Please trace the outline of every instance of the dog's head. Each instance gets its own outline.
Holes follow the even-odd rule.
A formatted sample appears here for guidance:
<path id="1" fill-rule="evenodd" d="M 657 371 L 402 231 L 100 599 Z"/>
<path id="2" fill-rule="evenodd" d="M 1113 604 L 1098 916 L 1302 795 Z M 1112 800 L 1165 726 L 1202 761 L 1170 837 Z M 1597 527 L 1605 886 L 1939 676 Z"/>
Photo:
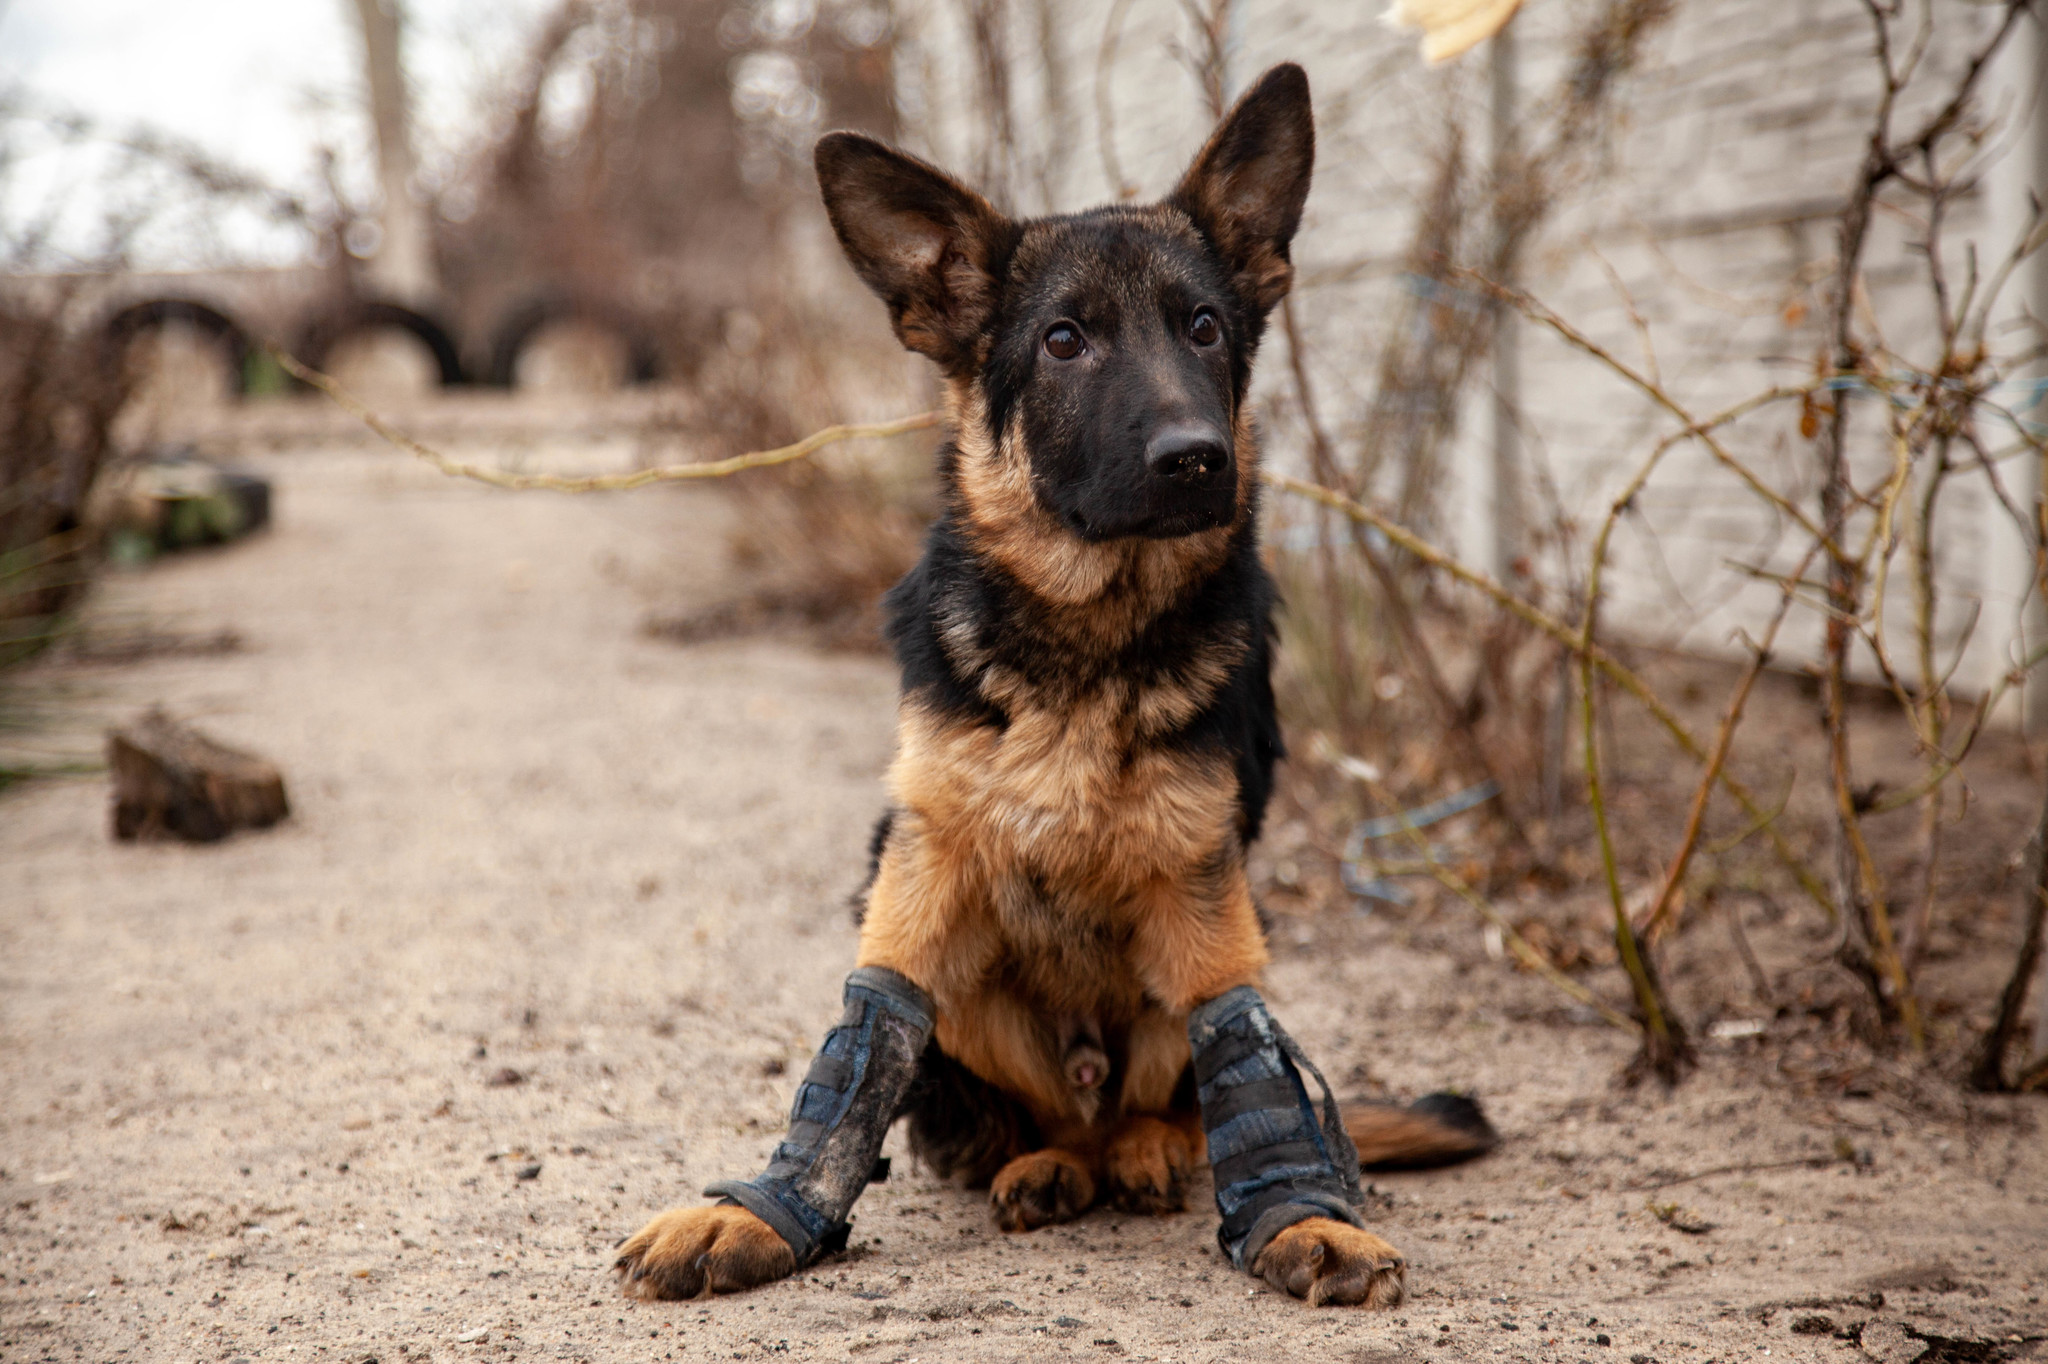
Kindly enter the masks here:
<path id="1" fill-rule="evenodd" d="M 854 133 L 830 133 L 816 147 L 817 173 L 831 222 L 854 268 L 885 303 L 902 344 L 936 362 L 952 387 L 957 422 L 961 462 L 1009 462 L 1014 469 L 961 467 L 961 484 L 1031 501 L 1067 535 L 1088 543 L 1192 536 L 1234 525 L 1252 504 L 1254 471 L 1241 417 L 1253 356 L 1267 316 L 1293 279 L 1289 251 L 1308 190 L 1313 160 L 1313 126 L 1306 74 L 1291 63 L 1267 72 L 1220 124 L 1172 194 L 1156 205 L 1107 207 L 1073 215 L 1014 222 L 939 169 Z"/>

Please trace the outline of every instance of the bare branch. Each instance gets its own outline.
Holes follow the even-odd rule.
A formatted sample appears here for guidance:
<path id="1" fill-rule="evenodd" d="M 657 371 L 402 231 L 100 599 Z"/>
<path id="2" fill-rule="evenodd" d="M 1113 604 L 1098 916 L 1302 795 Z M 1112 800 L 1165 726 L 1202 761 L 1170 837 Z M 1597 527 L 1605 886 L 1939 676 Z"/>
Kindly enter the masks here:
<path id="1" fill-rule="evenodd" d="M 329 376 L 308 367 L 277 347 L 270 351 L 284 370 L 323 393 L 382 439 L 446 474 L 515 491 L 540 490 L 574 493 L 626 491 L 655 484 L 721 478 L 749 470 L 801 460 L 830 445 L 855 439 L 881 439 L 940 427 L 945 415 L 937 410 L 875 424 L 843 424 L 824 428 L 797 442 L 774 449 L 750 452 L 715 461 L 658 466 L 623 474 L 566 476 L 510 473 L 496 468 L 457 461 L 395 429 Z"/>

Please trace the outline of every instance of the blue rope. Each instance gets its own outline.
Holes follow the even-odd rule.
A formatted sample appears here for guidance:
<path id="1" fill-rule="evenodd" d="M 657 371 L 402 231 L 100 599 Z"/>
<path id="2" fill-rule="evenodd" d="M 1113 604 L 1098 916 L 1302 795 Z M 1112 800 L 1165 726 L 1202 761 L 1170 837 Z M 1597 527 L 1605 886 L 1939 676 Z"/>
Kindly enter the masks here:
<path id="1" fill-rule="evenodd" d="M 1498 795 L 1502 789 L 1498 781 L 1489 780 L 1426 805 L 1391 816 L 1365 820 L 1354 828 L 1350 842 L 1361 850 L 1352 859 L 1362 855 L 1364 841 L 1383 839 L 1405 831 L 1421 829 L 1475 807 Z"/>
<path id="2" fill-rule="evenodd" d="M 1497 781 L 1489 780 L 1439 800 L 1395 815 L 1362 821 L 1351 831 L 1340 864 L 1340 878 L 1346 889 L 1355 896 L 1405 906 L 1413 904 L 1414 896 L 1387 876 L 1369 876 L 1361 866 L 1367 842 L 1426 827 L 1473 808 L 1498 795 L 1502 789 Z M 1441 850 L 1431 845 L 1427 855 L 1432 861 L 1440 858 Z"/>
<path id="3" fill-rule="evenodd" d="M 1992 394 L 2005 389 L 2017 389 L 2021 399 L 2008 404 L 1999 415 L 2008 416 L 2022 429 L 2034 434 L 2048 434 L 2048 424 L 2022 420 L 2021 415 L 2048 401 L 2048 376 L 2032 380 L 2008 380 L 1996 385 L 1974 401 L 1988 405 Z M 1903 409 L 1912 405 L 1908 400 L 1879 390 L 1858 374 L 1838 374 L 1827 379 L 1821 386 L 1822 391 L 1847 392 L 1861 396 L 1885 398 L 1894 408 Z M 1898 376 L 1902 382 L 1923 382 L 1931 377 L 1922 372 L 1908 370 Z M 1954 391 L 1968 392 L 1968 386 L 1955 379 L 1938 380 L 1938 386 Z"/>

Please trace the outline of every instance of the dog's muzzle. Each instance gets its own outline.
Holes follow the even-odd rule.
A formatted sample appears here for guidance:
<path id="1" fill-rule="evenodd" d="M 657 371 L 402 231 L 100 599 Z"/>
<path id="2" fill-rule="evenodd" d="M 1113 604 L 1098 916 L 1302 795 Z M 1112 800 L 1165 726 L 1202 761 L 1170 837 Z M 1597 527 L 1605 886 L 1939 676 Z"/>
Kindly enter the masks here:
<path id="1" fill-rule="evenodd" d="M 846 978 L 844 1016 L 828 1034 L 797 1092 L 786 1137 L 776 1149 L 764 1174 L 750 1181 L 721 1181 L 703 1190 L 760 1217 L 789 1243 L 799 1267 L 845 1246 L 850 1228 L 846 1215 L 872 1176 L 887 1130 L 897 1116 L 933 1027 L 934 1007 L 929 997 L 905 976 L 884 967 L 862 967 Z"/>
<path id="2" fill-rule="evenodd" d="M 1327 1217 L 1362 1228 L 1359 1159 L 1325 1080 L 1274 1018 L 1256 990 L 1242 985 L 1196 1008 L 1187 1018 L 1192 1057 L 1221 1221 L 1217 1240 L 1235 1267 L 1248 1271 L 1274 1236 L 1289 1226 L 1312 1217 Z M 1304 1071 L 1315 1079 L 1324 1102 L 1320 1122 L 1302 1077 Z"/>

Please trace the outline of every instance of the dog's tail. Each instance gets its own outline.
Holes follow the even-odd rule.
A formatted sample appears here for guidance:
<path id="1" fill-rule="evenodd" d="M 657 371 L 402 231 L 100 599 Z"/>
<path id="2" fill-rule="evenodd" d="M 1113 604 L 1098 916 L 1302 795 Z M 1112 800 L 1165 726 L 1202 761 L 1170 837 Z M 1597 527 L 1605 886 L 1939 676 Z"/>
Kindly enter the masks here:
<path id="1" fill-rule="evenodd" d="M 1488 1153 L 1500 1138 L 1475 1101 L 1452 1093 L 1433 1093 L 1404 1108 L 1390 1104 L 1356 1103 L 1345 1106 L 1342 1114 L 1365 1171 L 1381 1171 L 1424 1169 L 1456 1164 Z"/>

